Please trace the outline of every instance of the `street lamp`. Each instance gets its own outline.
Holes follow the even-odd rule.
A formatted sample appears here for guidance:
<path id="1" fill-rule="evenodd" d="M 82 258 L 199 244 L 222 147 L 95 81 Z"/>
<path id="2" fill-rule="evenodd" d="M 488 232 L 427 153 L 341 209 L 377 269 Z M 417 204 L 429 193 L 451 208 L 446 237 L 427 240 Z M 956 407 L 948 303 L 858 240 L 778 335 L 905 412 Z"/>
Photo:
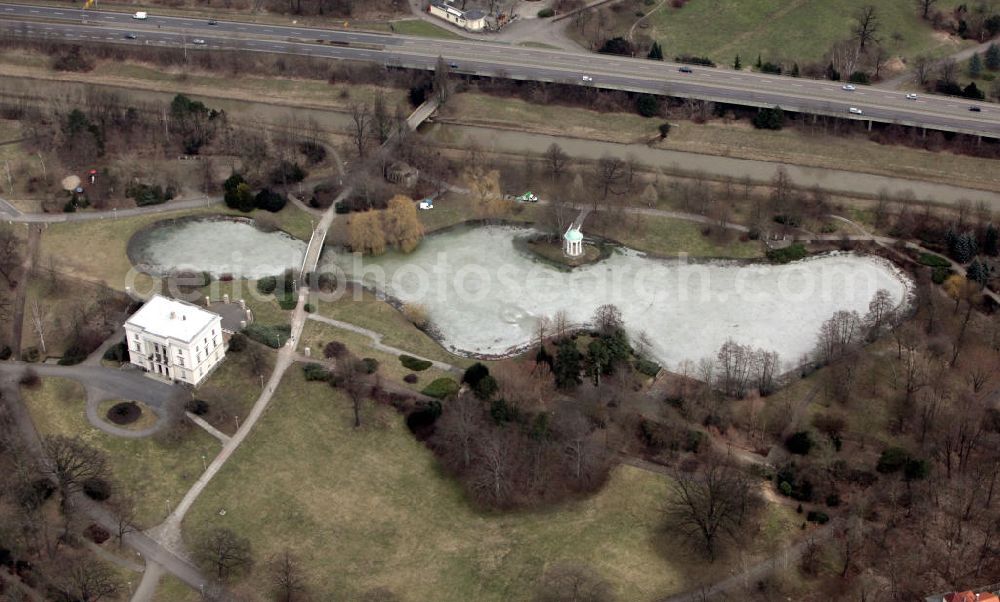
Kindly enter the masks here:
<path id="1" fill-rule="evenodd" d="M 207 471 L 207 466 L 206 457 L 203 453 L 201 456 L 201 458 L 203 462 L 203 470 Z"/>

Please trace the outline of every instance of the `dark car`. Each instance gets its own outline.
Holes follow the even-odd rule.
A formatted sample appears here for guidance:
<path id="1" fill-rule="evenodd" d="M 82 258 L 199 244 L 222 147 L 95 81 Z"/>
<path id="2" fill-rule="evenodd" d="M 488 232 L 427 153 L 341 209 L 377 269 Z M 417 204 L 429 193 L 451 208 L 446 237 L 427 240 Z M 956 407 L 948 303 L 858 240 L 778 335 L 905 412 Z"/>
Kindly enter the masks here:
<path id="1" fill-rule="evenodd" d="M 126 39 L 133 40 L 137 39 L 137 35 L 134 33 L 126 33 L 125 36 Z"/>
<path id="2" fill-rule="evenodd" d="M 977 106 L 970 106 L 969 109 L 969 111 L 976 112 L 981 112 L 981 108 Z"/>
<path id="3" fill-rule="evenodd" d="M 459 68 L 459 64 L 458 63 L 453 61 L 449 63 L 449 67 L 452 69 L 457 69 Z"/>
<path id="4" fill-rule="evenodd" d="M 207 24 L 213 26 L 218 24 L 218 21 L 213 19 L 211 20 L 209 20 Z"/>
<path id="5" fill-rule="evenodd" d="M 684 66 L 686 67 L 681 67 L 679 68 L 679 72 L 684 73 L 693 73 L 693 70 L 689 67 Z"/>

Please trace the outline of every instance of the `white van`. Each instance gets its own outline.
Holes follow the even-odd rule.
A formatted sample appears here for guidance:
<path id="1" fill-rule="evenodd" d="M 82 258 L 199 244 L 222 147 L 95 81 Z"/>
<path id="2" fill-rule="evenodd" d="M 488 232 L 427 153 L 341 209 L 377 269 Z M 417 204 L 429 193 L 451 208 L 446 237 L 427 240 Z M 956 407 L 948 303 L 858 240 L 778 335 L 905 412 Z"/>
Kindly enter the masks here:
<path id="1" fill-rule="evenodd" d="M 850 107 L 848 111 L 852 114 L 858 115 L 862 115 L 863 111 L 859 108 L 854 107 Z"/>
<path id="2" fill-rule="evenodd" d="M 134 19 L 141 20 L 145 20 L 149 17 L 148 16 L 147 12 L 143 11 L 139 11 L 134 14 L 132 18 Z"/>

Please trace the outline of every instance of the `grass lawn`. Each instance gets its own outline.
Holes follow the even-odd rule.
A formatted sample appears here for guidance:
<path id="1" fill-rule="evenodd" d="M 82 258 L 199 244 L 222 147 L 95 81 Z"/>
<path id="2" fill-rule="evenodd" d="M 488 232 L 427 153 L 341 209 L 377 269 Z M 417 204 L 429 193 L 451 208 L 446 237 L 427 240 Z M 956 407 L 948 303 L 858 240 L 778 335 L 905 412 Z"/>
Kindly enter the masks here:
<path id="1" fill-rule="evenodd" d="M 209 405 L 209 412 L 203 418 L 218 429 L 230 435 L 234 434 L 237 428 L 236 417 L 246 417 L 261 393 L 260 377 L 253 370 L 249 352 L 227 352 L 225 359 L 193 392 L 193 397 L 207 401 Z M 264 362 L 264 375 L 266 379 L 272 370 L 276 354 L 273 350 L 249 341 L 248 345 L 257 345 Z"/>
<path id="2" fill-rule="evenodd" d="M 396 21 L 391 24 L 392 31 L 397 34 L 427 37 L 431 38 L 460 40 L 464 38 L 458 34 L 429 22 L 419 19 L 407 19 Z M 457 57 L 447 57 L 453 59 Z"/>
<path id="3" fill-rule="evenodd" d="M 712 155 L 848 170 L 994 190 L 1000 190 L 1000 171 L 994 169 L 993 160 L 941 152 L 933 152 L 901 146 L 882 146 L 861 135 L 829 135 L 790 128 L 778 131 L 756 130 L 746 121 L 727 122 L 715 120 L 700 125 L 686 120 L 672 121 L 672 127 L 667 140 L 655 143 L 655 148 Z M 447 117 L 465 123 L 524 130 L 537 133 L 628 143 L 645 143 L 658 137 L 657 128 L 661 120 L 644 118 L 636 114 L 600 112 L 554 104 L 538 105 L 516 99 L 473 93 L 455 95 L 446 107 Z M 447 198 L 440 206 L 447 208 Z"/>
<path id="4" fill-rule="evenodd" d="M 433 367 L 415 373 L 419 380 L 413 384 L 404 382 L 403 377 L 413 372 L 402 365 L 397 356 L 372 348 L 369 338 L 359 334 L 344 330 L 328 324 L 308 320 L 305 325 L 299 349 L 310 347 L 313 355 L 320 364 L 326 362 L 321 352 L 326 343 L 334 340 L 345 344 L 354 355 L 361 358 L 370 357 L 379 361 L 379 373 L 389 382 L 419 392 L 436 378 L 444 376 L 457 379 L 456 375 Z"/>
<path id="5" fill-rule="evenodd" d="M 57 270 L 73 274 L 77 277 L 97 282 L 104 282 L 115 289 L 122 290 L 127 285 L 129 273 L 133 268 L 126 252 L 128 241 L 140 229 L 155 222 L 190 215 L 240 215 L 222 205 L 149 215 L 120 218 L 50 224 L 44 231 L 40 245 L 40 265 L 48 267 L 50 256 Z M 280 228 L 288 230 L 290 234 L 307 239 L 311 230 L 310 216 L 290 203 L 285 209 L 276 214 L 258 211 L 243 215 L 254 217 L 259 213 L 265 214 L 267 220 L 272 221 Z M 154 280 L 146 274 L 136 274 L 133 286 L 137 291 L 147 290 Z M 88 253 L 80 253 L 80 248 L 86 248 Z"/>
<path id="6" fill-rule="evenodd" d="M 740 242 L 736 233 L 727 233 L 723 239 L 703 235 L 702 230 L 707 225 L 666 217 L 642 216 L 641 226 L 630 228 L 614 227 L 610 228 L 590 226 L 590 233 L 607 236 L 621 242 L 630 248 L 662 256 L 674 256 L 680 253 L 685 253 L 692 257 L 705 258 L 754 258 L 763 256 L 761 244 L 755 241 Z"/>
<path id="7" fill-rule="evenodd" d="M 169 573 L 164 575 L 161 579 L 153 597 L 153 602 L 199 602 L 203 600 L 201 595 L 193 589 Z"/>
<path id="8" fill-rule="evenodd" d="M 460 366 L 466 366 L 472 363 L 470 360 L 451 354 L 425 333 L 417 328 L 392 306 L 366 291 L 360 291 L 360 297 L 355 301 L 353 289 L 335 301 L 330 302 L 322 301 L 317 305 L 317 314 L 357 325 L 382 334 L 384 343 L 430 359 L 437 360 Z"/>
<path id="9" fill-rule="evenodd" d="M 738 53 L 744 65 L 752 65 L 759 53 L 764 61 L 808 62 L 820 60 L 835 42 L 850 38 L 855 11 L 872 3 L 867 0 L 730 0 L 693 0 L 679 10 L 665 6 L 650 16 L 651 27 L 644 31 L 663 45 L 665 55 L 671 57 L 682 54 L 710 57 L 717 62 L 731 65 Z M 913 0 L 884 0 L 875 4 L 881 27 L 878 33 L 894 56 L 913 57 L 922 53 L 945 54 L 959 50 L 963 45 L 936 36 L 928 23 L 922 20 Z"/>
<path id="10" fill-rule="evenodd" d="M 329 386 L 305 383 L 300 370 L 290 370 L 258 426 L 195 503 L 183 526 L 188 543 L 207 528 L 222 525 L 250 538 L 257 557 L 263 559 L 287 547 L 300 556 L 310 584 L 322 599 L 357 599 L 362 592 L 383 585 L 407 600 L 521 600 L 530 599 L 533 585 L 547 565 L 561 561 L 582 561 L 614 585 L 619 600 L 648 600 L 683 588 L 706 576 L 705 572 L 726 573 L 724 563 L 679 560 L 670 537 L 660 532 L 660 501 L 667 491 L 664 477 L 629 467 L 618 468 L 603 491 L 589 499 L 543 511 L 496 515 L 471 510 L 458 486 L 442 475 L 433 456 L 407 432 L 400 416 L 388 408 L 367 408 L 364 427 L 352 429 L 349 402 Z M 788 537 L 792 521 L 774 519 L 773 537 Z M 262 572 L 250 585 L 268 587 Z M 755 546 L 771 538 L 760 537 Z"/>
<path id="11" fill-rule="evenodd" d="M 176 504 L 203 471 L 202 456 L 210 460 L 220 450 L 216 440 L 197 427 L 190 427 L 178 443 L 165 443 L 159 439 L 147 438 L 134 440 L 114 437 L 92 427 L 85 417 L 85 392 L 81 385 L 66 379 L 45 377 L 37 390 L 21 388 L 23 396 L 37 429 L 42 436 L 57 434 L 80 437 L 88 443 L 106 452 L 116 482 L 136 498 L 138 522 L 143 527 L 153 526 L 165 518 L 167 503 Z"/>

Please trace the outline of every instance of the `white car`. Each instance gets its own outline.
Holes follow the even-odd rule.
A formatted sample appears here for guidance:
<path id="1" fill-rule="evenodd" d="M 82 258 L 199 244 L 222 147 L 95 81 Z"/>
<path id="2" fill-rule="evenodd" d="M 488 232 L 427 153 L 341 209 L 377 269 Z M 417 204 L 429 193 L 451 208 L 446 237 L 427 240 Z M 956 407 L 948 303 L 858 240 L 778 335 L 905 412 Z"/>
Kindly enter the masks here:
<path id="1" fill-rule="evenodd" d="M 842 86 L 842 90 L 849 91 L 855 91 L 857 87 L 851 84 L 846 84 Z"/>
<path id="2" fill-rule="evenodd" d="M 206 43 L 205 39 L 196 38 L 192 40 L 192 43 L 196 45 L 205 45 Z"/>
<path id="3" fill-rule="evenodd" d="M 433 199 L 425 199 L 419 202 L 418 207 L 421 210 L 429 210 L 433 209 Z"/>
<path id="4" fill-rule="evenodd" d="M 593 78 L 592 77 L 587 75 L 583 75 L 582 77 L 582 81 L 587 82 L 593 82 Z"/>
<path id="5" fill-rule="evenodd" d="M 144 11 L 138 11 L 140 12 L 135 12 L 132 18 L 138 20 L 146 20 L 148 17 L 148 13 Z"/>
<path id="6" fill-rule="evenodd" d="M 849 113 L 857 115 L 862 115 L 863 111 L 859 108 L 854 107 L 850 107 L 849 109 Z"/>
<path id="7" fill-rule="evenodd" d="M 919 96 L 915 93 L 907 93 L 906 95 L 906 99 L 911 100 L 916 100 Z"/>

